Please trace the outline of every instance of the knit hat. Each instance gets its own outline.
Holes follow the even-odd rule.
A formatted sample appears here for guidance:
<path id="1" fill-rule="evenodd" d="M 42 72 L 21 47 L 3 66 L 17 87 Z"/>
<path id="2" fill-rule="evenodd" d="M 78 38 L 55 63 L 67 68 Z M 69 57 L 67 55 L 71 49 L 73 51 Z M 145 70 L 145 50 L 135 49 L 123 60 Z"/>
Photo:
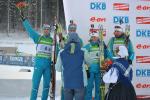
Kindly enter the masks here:
<path id="1" fill-rule="evenodd" d="M 50 25 L 46 24 L 43 24 L 43 29 L 50 29 Z"/>
<path id="2" fill-rule="evenodd" d="M 115 27 L 115 31 L 123 32 L 123 28 L 122 30 L 121 26 L 115 26 L 114 29 Z"/>
<path id="3" fill-rule="evenodd" d="M 77 33 L 69 33 L 68 36 L 68 43 L 71 42 L 77 43 L 81 41 L 80 40 L 79 37 Z"/>

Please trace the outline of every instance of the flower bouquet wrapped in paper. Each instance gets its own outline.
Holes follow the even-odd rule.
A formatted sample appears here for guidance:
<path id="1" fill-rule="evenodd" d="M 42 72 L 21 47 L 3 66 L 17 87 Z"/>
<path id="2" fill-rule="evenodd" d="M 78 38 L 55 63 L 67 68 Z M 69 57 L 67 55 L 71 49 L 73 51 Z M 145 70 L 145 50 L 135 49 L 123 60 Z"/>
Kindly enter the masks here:
<path id="1" fill-rule="evenodd" d="M 24 9 L 29 5 L 25 2 L 18 2 L 16 5 L 16 6 L 18 9 L 20 13 L 20 15 L 23 21 L 26 19 L 24 15 Z"/>

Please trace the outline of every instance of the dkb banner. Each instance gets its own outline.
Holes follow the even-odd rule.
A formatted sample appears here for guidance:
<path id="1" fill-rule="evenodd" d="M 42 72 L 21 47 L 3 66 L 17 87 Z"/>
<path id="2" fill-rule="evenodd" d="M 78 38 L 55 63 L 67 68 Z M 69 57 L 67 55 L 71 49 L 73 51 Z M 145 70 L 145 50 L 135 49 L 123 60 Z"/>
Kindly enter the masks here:
<path id="1" fill-rule="evenodd" d="M 77 31 L 80 36 L 84 41 L 84 45 L 88 42 L 89 38 L 89 31 L 92 23 L 93 25 L 94 23 L 95 32 L 98 28 L 99 24 L 103 25 L 105 33 L 105 37 L 104 39 L 106 44 L 107 44 L 110 38 L 113 37 L 114 25 L 119 25 L 120 21 L 121 20 L 122 20 L 122 24 L 121 25 L 125 32 L 125 27 L 126 25 L 130 25 L 130 38 L 133 44 L 135 52 L 135 56 L 133 64 L 133 68 L 134 74 L 133 84 L 136 90 L 137 95 L 149 95 L 150 93 L 150 41 L 150 0 L 63 0 L 65 13 L 66 24 L 67 28 L 70 20 L 73 20 L 77 25 Z"/>
<path id="2" fill-rule="evenodd" d="M 32 56 L 20 56 L 6 55 L 0 55 L 0 64 L 12 65 L 23 66 L 29 66 L 29 67 L 33 66 L 33 60 L 34 60 Z"/>

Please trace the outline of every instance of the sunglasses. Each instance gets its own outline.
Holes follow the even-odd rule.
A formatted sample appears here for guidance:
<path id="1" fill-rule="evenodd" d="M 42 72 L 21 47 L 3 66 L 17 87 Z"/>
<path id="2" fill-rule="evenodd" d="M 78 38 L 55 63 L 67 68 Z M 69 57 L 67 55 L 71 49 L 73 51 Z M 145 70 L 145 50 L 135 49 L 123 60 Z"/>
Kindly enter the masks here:
<path id="1" fill-rule="evenodd" d="M 45 28 L 44 30 L 49 30 L 49 28 Z"/>
<path id="2" fill-rule="evenodd" d="M 119 31 L 113 31 L 116 32 L 121 32 Z"/>

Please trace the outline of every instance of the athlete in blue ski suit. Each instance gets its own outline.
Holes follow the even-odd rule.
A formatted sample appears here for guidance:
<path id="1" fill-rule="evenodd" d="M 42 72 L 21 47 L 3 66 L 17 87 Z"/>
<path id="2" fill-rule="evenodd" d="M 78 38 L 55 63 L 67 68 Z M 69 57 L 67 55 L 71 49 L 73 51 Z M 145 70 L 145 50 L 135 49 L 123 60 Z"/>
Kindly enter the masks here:
<path id="1" fill-rule="evenodd" d="M 50 26 L 46 24 L 44 24 L 43 29 L 43 34 L 42 36 L 37 33 L 39 32 L 37 32 L 32 28 L 27 19 L 26 18 L 23 22 L 23 25 L 28 33 L 28 34 L 33 40 L 36 45 L 37 43 L 36 50 L 35 63 L 34 67 L 34 71 L 32 81 L 32 88 L 30 100 L 36 100 L 38 92 L 39 85 L 41 80 L 42 75 L 43 77 L 43 90 L 41 100 L 47 100 L 49 91 L 50 83 L 51 75 L 50 77 L 51 67 L 51 56 L 52 50 L 53 40 L 50 36 Z"/>
<path id="2" fill-rule="evenodd" d="M 115 37 L 112 37 L 109 41 L 108 46 L 107 46 L 109 51 L 111 54 L 112 55 L 114 56 L 112 57 L 117 57 L 116 51 L 119 46 L 126 46 L 128 50 L 128 55 L 129 53 L 128 59 L 129 65 L 130 63 L 131 65 L 134 58 L 134 54 L 135 56 L 134 51 L 131 40 L 128 38 L 126 38 L 126 36 L 123 32 L 121 26 L 115 26 L 115 30 L 114 33 Z"/>
<path id="3" fill-rule="evenodd" d="M 86 54 L 87 54 L 86 58 L 87 56 L 87 60 L 86 62 L 89 67 L 89 72 L 90 76 L 89 76 L 87 88 L 85 100 L 92 100 L 92 91 L 94 87 L 94 81 L 95 83 L 95 99 L 93 100 L 100 100 L 100 84 L 101 80 L 99 79 L 101 79 L 100 70 L 100 65 L 99 60 L 100 62 L 99 58 L 100 60 L 99 56 L 100 58 L 99 51 L 100 53 L 99 46 L 99 39 L 98 35 L 93 35 L 92 37 L 91 35 L 90 43 L 85 46 L 85 47 L 87 51 Z M 105 57 L 110 56 L 109 58 L 111 58 L 111 56 L 108 51 L 106 46 L 104 42 L 104 58 L 107 58 Z M 97 34 L 99 33 L 94 33 Z"/>

